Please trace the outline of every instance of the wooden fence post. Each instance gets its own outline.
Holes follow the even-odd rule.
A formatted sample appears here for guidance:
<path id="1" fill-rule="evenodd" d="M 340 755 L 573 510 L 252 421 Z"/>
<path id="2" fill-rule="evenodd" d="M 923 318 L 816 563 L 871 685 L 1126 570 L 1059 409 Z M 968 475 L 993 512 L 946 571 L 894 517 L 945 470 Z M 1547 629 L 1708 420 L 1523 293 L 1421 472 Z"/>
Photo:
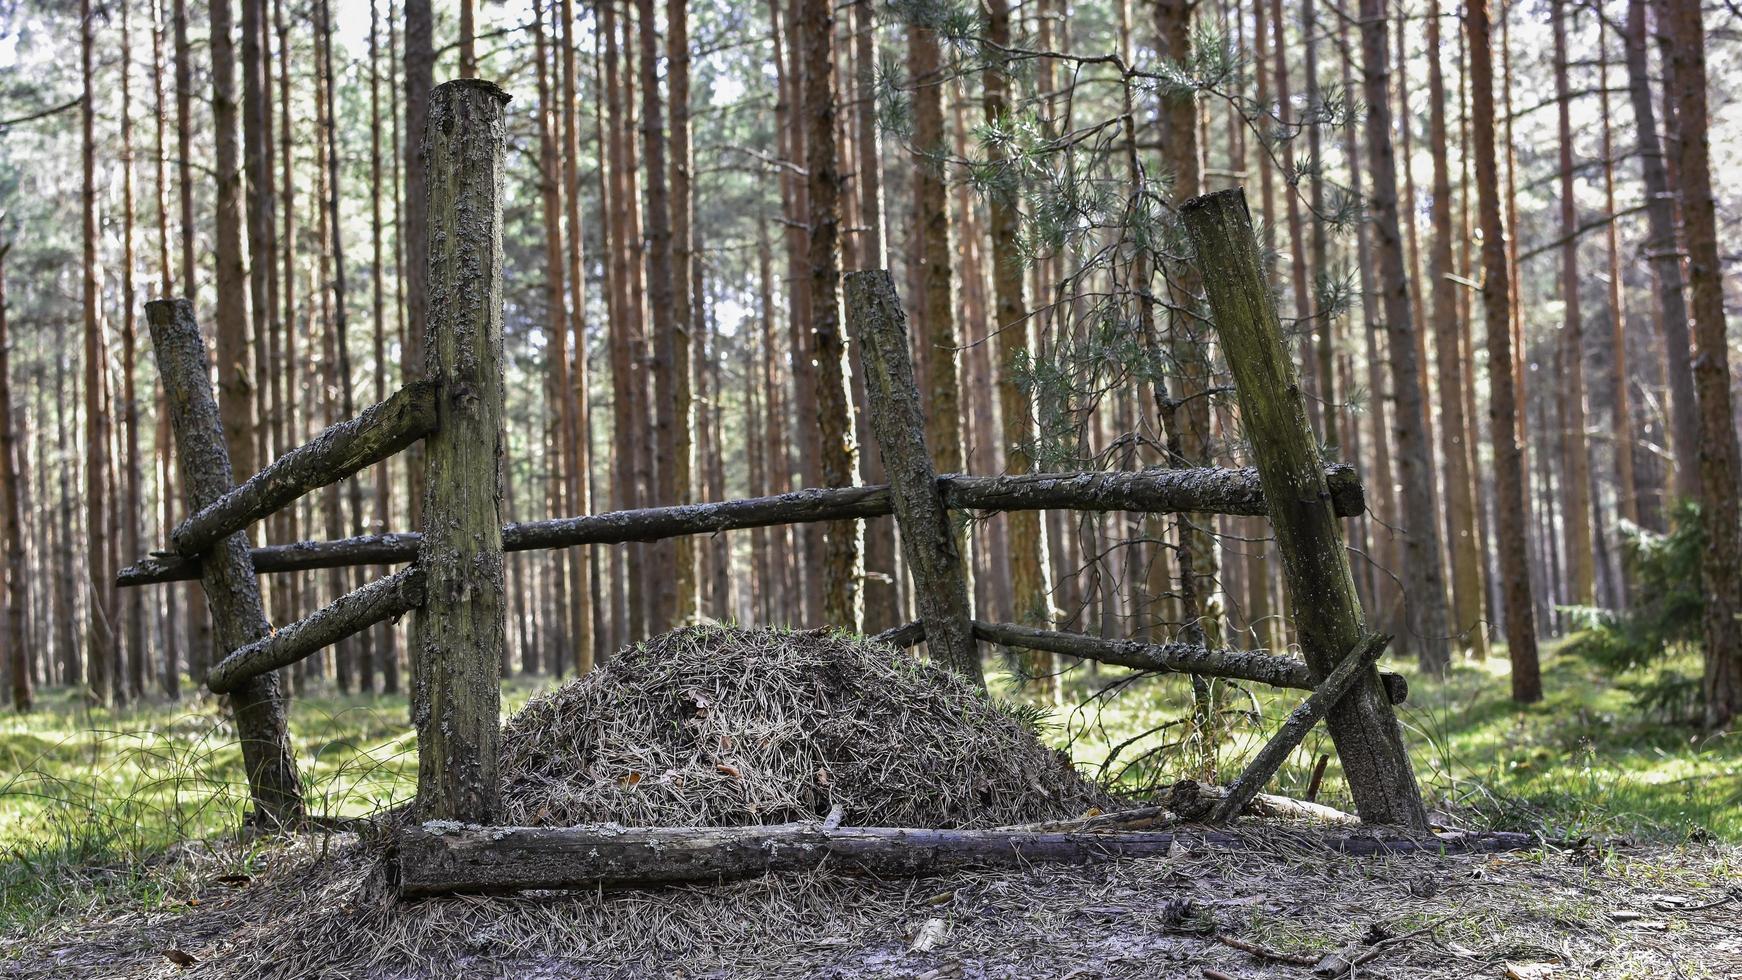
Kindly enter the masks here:
<path id="1" fill-rule="evenodd" d="M 1306 660 L 1320 682 L 1367 636 L 1364 617 L 1294 367 L 1285 349 L 1271 290 L 1266 282 L 1243 190 L 1236 188 L 1194 198 L 1180 207 L 1184 225 L 1197 253 L 1214 322 L 1234 378 L 1243 421 L 1268 502 Z M 1326 719 L 1362 820 L 1426 830 L 1427 818 L 1400 728 L 1374 669 L 1368 668 Z"/>
<path id="2" fill-rule="evenodd" d="M 183 298 L 147 302 L 146 314 L 173 428 L 189 512 L 197 512 L 231 490 L 232 471 L 219 413 L 212 389 L 205 346 L 190 303 Z M 299 821 L 304 813 L 302 788 L 287 729 L 286 706 L 276 673 L 265 673 L 237 686 L 229 696 L 237 725 L 246 773 L 257 819 L 267 826 L 287 826 Z M 212 544 L 200 562 L 202 586 L 210 609 L 217 648 L 227 654 L 265 636 L 272 630 L 264 614 L 246 532 L 237 532 Z"/>
<path id="3" fill-rule="evenodd" d="M 503 425 L 501 227 L 506 93 L 488 81 L 464 79 L 445 83 L 432 91 L 422 147 L 429 177 L 427 208 L 429 225 L 427 375 L 438 382 L 437 430 L 427 438 L 423 536 L 418 560 L 427 577 L 427 597 L 416 622 L 418 667 L 414 684 L 414 711 L 419 753 L 418 809 L 422 818 L 491 823 L 498 805 L 497 758 L 500 738 L 498 670 L 506 640 L 506 608 L 502 535 Z"/>
<path id="4" fill-rule="evenodd" d="M 849 272 L 845 279 L 847 316 L 851 335 L 862 351 L 869 425 L 885 464 L 904 553 L 914 582 L 918 610 L 931 656 L 984 686 L 984 680 L 974 636 L 963 562 L 924 439 L 924 424 L 909 351 L 906 318 L 887 270 Z"/>

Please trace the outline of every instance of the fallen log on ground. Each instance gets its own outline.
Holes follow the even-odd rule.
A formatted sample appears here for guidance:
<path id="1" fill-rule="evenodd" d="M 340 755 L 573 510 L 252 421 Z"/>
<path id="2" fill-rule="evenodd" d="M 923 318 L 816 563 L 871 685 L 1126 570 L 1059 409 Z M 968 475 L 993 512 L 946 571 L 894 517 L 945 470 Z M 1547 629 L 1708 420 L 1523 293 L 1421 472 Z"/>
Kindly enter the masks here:
<path id="1" fill-rule="evenodd" d="M 1186 643 L 1149 643 L 1133 640 L 1117 640 L 1021 625 L 974 620 L 974 636 L 981 641 L 1026 649 L 1042 650 L 1134 669 L 1225 678 L 1309 691 L 1316 689 L 1310 669 L 1304 662 L 1265 651 L 1217 649 Z M 916 621 L 877 634 L 871 638 L 905 649 L 925 640 L 924 624 Z M 1380 673 L 1383 686 L 1392 704 L 1404 704 L 1408 695 L 1407 679 L 1395 673 Z"/>
<path id="2" fill-rule="evenodd" d="M 435 384 L 427 379 L 414 382 L 352 419 L 329 426 L 308 443 L 284 453 L 258 473 L 197 512 L 170 533 L 174 549 L 183 556 L 197 556 L 210 549 L 213 543 L 284 507 L 309 492 L 338 481 L 391 456 L 432 431 L 436 425 Z"/>
<path id="3" fill-rule="evenodd" d="M 1274 819 L 1297 820 L 1303 819 L 1342 825 L 1356 825 L 1362 823 L 1356 815 L 1325 805 L 1285 796 L 1259 793 L 1242 810 L 1243 815 Z M 1184 779 L 1172 785 L 1164 797 L 1161 805 L 1174 813 L 1179 820 L 1187 822 L 1208 822 L 1227 796 L 1228 788 Z"/>
<path id="4" fill-rule="evenodd" d="M 561 828 L 483 827 L 436 821 L 402 830 L 397 846 L 400 895 L 407 898 L 454 894 L 703 883 L 822 868 L 881 877 L 916 877 L 965 868 L 1021 867 L 1036 863 L 1093 864 L 1118 859 L 1169 855 L 1198 848 L 1330 850 L 1354 856 L 1499 852 L 1538 847 L 1537 837 L 1516 833 L 1462 834 L 1410 837 L 1354 832 L 1271 831 L 1263 833 L 1193 830 L 1101 834 L 983 830 L 830 827 L 818 822 L 752 827 L 680 827 L 626 828 L 610 824 Z"/>
<path id="5" fill-rule="evenodd" d="M 983 511 L 1068 509 L 1072 510 L 1162 512 L 1206 511 L 1258 517 L 1266 513 L 1256 470 L 1207 468 L 994 477 L 941 476 L 937 479 L 948 508 Z M 632 510 L 506 525 L 502 534 L 505 552 L 659 540 L 672 537 L 802 523 L 890 516 L 893 506 L 888 485 L 836 488 L 809 488 L 775 496 Z M 415 560 L 422 535 L 410 532 L 274 545 L 253 549 L 252 556 L 257 573 L 272 573 L 379 564 L 395 564 Z M 118 573 L 117 584 L 126 587 L 198 578 L 198 558 L 159 554 L 140 560 Z M 1364 491 L 1352 467 L 1338 463 L 1324 470 L 1337 514 L 1354 517 L 1365 510 Z"/>

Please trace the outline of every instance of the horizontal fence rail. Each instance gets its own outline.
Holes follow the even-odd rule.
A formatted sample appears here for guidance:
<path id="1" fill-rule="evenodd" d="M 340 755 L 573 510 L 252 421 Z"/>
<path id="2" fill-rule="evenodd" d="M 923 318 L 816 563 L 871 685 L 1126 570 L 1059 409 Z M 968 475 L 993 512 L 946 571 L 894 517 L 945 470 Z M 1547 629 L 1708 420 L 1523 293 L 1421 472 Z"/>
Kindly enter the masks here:
<path id="1" fill-rule="evenodd" d="M 198 556 L 208 550 L 214 543 L 271 514 L 309 492 L 345 478 L 373 464 L 389 458 L 434 430 L 436 423 L 436 385 L 430 380 L 415 381 L 353 419 L 329 426 L 309 442 L 285 453 L 252 477 L 187 519 L 170 533 L 172 546 L 181 556 Z"/>
<path id="2" fill-rule="evenodd" d="M 1318 687 L 1306 662 L 1266 651 L 1218 649 L 1187 643 L 1153 643 L 1124 639 L 1112 639 L 1021 625 L 973 620 L 973 634 L 976 640 L 1017 648 L 1043 651 L 1141 670 L 1190 674 L 1259 683 L 1277 687 L 1311 691 Z M 874 639 L 906 649 L 926 640 L 924 625 L 916 621 L 875 635 Z M 1407 679 L 1395 673 L 1381 672 L 1381 680 L 1388 700 L 1395 705 L 1406 702 L 1408 694 Z"/>
<path id="3" fill-rule="evenodd" d="M 1200 468 L 987 477 L 948 475 L 937 478 L 946 504 L 953 509 L 976 511 L 1062 510 L 1206 513 L 1262 517 L 1266 512 L 1260 481 L 1254 468 Z M 502 531 L 505 552 L 659 540 L 672 537 L 800 523 L 881 517 L 894 513 L 888 485 L 840 488 L 811 488 L 774 496 L 623 511 L 511 524 Z M 405 563 L 416 559 L 422 535 L 410 532 L 264 546 L 251 551 L 256 572 L 279 573 L 339 567 Z M 198 579 L 199 561 L 184 554 L 150 556 L 120 571 L 116 582 L 123 587 Z M 1324 470 L 1334 511 L 1343 518 L 1365 512 L 1365 491 L 1353 467 L 1335 463 Z"/>
<path id="4" fill-rule="evenodd" d="M 207 686 L 215 693 L 226 693 L 254 676 L 296 663 L 335 643 L 385 621 L 395 619 L 421 606 L 426 596 L 426 576 L 422 570 L 413 566 L 347 594 L 299 621 L 232 652 L 208 671 Z"/>

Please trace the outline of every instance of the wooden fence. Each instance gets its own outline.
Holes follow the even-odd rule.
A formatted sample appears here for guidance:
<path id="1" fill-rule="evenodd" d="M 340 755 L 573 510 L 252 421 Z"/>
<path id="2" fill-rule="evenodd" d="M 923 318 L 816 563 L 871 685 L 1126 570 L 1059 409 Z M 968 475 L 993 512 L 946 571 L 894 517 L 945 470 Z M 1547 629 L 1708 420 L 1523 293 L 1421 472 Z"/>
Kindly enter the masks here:
<path id="1" fill-rule="evenodd" d="M 498 669 L 505 640 L 504 551 L 648 540 L 763 526 L 895 515 L 921 618 L 878 638 L 903 647 L 925 641 L 931 658 L 978 678 L 980 641 L 1060 653 L 1137 668 L 1243 680 L 1312 691 L 1231 787 L 1212 818 L 1222 823 L 1241 811 L 1313 725 L 1325 719 L 1363 820 L 1422 831 L 1426 816 L 1392 706 L 1407 695 L 1402 679 L 1373 669 L 1388 639 L 1366 631 L 1337 520 L 1363 511 L 1362 489 L 1352 469 L 1321 464 L 1240 190 L 1208 195 L 1185 204 L 1182 217 L 1201 264 L 1215 327 L 1230 364 L 1256 467 L 978 477 L 935 474 L 927 452 L 904 315 L 887 271 L 853 272 L 846 276 L 847 321 L 865 375 L 870 427 L 889 472 L 888 486 L 807 489 L 774 497 L 674 506 L 507 525 L 501 523 L 503 375 L 500 232 L 506 94 L 488 82 L 462 79 L 434 90 L 424 142 L 431 178 L 427 376 L 233 486 L 199 328 L 185 299 L 146 306 L 192 515 L 171 533 L 171 552 L 144 559 L 120 573 L 122 586 L 199 578 L 225 655 L 209 672 L 208 687 L 232 698 L 258 820 L 295 825 L 305 814 L 275 671 L 384 620 L 415 616 L 413 711 L 420 760 L 416 810 L 425 823 L 400 841 L 404 893 L 671 880 L 658 849 L 730 838 L 742 871 L 803 865 L 795 846 L 878 870 L 922 862 L 911 849 L 946 832 L 814 825 L 687 832 L 653 828 L 633 840 L 594 828 L 491 828 L 480 837 L 455 824 L 492 825 L 497 817 Z M 983 511 L 1061 509 L 1266 515 L 1275 529 L 1305 659 L 1192 644 L 1116 640 L 972 619 L 961 555 L 947 514 L 951 509 Z M 421 441 L 427 445 L 423 532 L 249 548 L 245 528 L 295 500 Z M 274 632 L 263 615 L 256 576 L 261 573 L 408 562 L 408 566 Z M 1014 830 L 958 835 L 960 861 L 1074 860 L 1154 849 L 1155 841 L 1097 835 L 1092 844 Z M 603 848 L 624 865 L 578 867 L 576 857 Z M 690 870 L 725 872 L 703 860 Z"/>

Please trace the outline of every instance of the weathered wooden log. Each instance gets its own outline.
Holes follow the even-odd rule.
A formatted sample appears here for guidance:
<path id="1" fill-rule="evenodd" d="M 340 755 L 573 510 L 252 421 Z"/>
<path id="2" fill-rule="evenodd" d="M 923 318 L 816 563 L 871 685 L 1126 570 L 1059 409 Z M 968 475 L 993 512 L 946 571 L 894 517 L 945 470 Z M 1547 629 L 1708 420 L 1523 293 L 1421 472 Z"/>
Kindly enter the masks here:
<path id="1" fill-rule="evenodd" d="M 196 556 L 205 552 L 213 543 L 284 507 L 312 490 L 334 483 L 394 454 L 430 432 L 435 423 L 435 395 L 433 382 L 419 379 L 352 419 L 330 426 L 311 441 L 280 456 L 260 472 L 184 521 L 171 534 L 172 547 L 183 556 Z"/>
<path id="2" fill-rule="evenodd" d="M 1025 626 L 975 620 L 975 636 L 983 641 L 1021 648 L 1043 650 L 1119 666 L 1232 679 L 1302 690 L 1314 690 L 1315 682 L 1309 666 L 1301 661 L 1267 652 L 1207 648 L 1200 645 L 1181 643 L 1155 644 L 1132 640 L 1115 640 Z M 1404 703 L 1409 692 L 1406 677 L 1386 672 L 1381 681 L 1390 703 Z"/>
<path id="3" fill-rule="evenodd" d="M 209 379 L 207 352 L 190 303 L 184 299 L 148 301 L 146 313 L 176 443 L 188 509 L 197 510 L 223 496 L 231 487 L 231 468 L 220 417 Z M 286 704 L 276 675 L 268 673 L 241 683 L 230 696 L 256 816 L 268 825 L 291 825 L 304 815 L 302 788 L 287 729 Z M 215 648 L 226 653 L 248 645 L 269 632 L 245 534 L 235 533 L 222 540 L 196 564 L 212 618 Z"/>
<path id="4" fill-rule="evenodd" d="M 885 877 L 911 877 L 937 874 L 963 868 L 1018 867 L 1036 863 L 1090 864 L 1207 848 L 1314 848 L 1361 856 L 1392 854 L 1490 852 L 1535 848 L 1539 839 L 1527 834 L 1429 835 L 1417 838 L 1355 832 L 1270 831 L 1263 836 L 1211 830 L 1098 833 L 826 827 L 819 822 L 759 827 L 631 828 L 609 825 L 545 828 L 465 826 L 450 822 L 431 822 L 402 831 L 397 846 L 399 893 L 408 899 L 455 893 L 496 893 L 523 890 L 641 887 L 690 882 L 704 883 L 820 868 Z"/>
<path id="5" fill-rule="evenodd" d="M 1361 822 L 1357 816 L 1322 804 L 1279 795 L 1257 793 L 1242 811 L 1243 815 L 1286 820 L 1309 820 L 1338 824 L 1355 825 Z M 1227 796 L 1227 788 L 1191 780 L 1183 780 L 1172 784 L 1162 798 L 1162 806 L 1174 813 L 1179 820 L 1191 822 L 1208 821 L 1219 805 Z"/>
<path id="6" fill-rule="evenodd" d="M 1367 633 L 1364 617 L 1294 367 L 1283 344 L 1281 329 L 1243 192 L 1237 188 L 1194 198 L 1181 206 L 1181 217 L 1200 265 L 1213 322 L 1234 379 L 1242 421 L 1259 473 L 1283 564 L 1305 658 L 1317 679 L 1324 679 Z M 1426 830 L 1427 817 L 1402 733 L 1375 671 L 1368 670 L 1326 719 L 1360 815 L 1365 821 Z"/>
<path id="7" fill-rule="evenodd" d="M 345 595 L 298 622 L 279 629 L 230 654 L 210 669 L 206 685 L 216 693 L 225 693 L 260 674 L 288 666 L 342 640 L 382 622 L 396 619 L 423 604 L 427 587 L 423 570 L 412 566 Z"/>
<path id="8" fill-rule="evenodd" d="M 1026 475 L 1019 477 L 939 476 L 938 483 L 946 505 L 954 509 L 991 512 L 1017 509 L 1175 511 L 1259 516 L 1265 512 L 1256 469 L 1206 468 L 1199 470 L 1151 470 Z M 657 540 L 666 537 L 812 522 L 883 517 L 893 513 L 888 485 L 862 487 L 805 489 L 766 497 L 641 509 L 509 524 L 502 529 L 506 552 Z M 420 537 L 414 532 L 265 546 L 252 551 L 257 572 L 270 573 L 405 562 L 415 559 Z M 198 578 L 197 562 L 178 555 L 154 555 L 121 570 L 117 581 L 120 586 L 137 586 Z M 1364 490 L 1351 466 L 1335 463 L 1324 471 L 1339 517 L 1357 516 L 1365 509 Z"/>
<path id="9" fill-rule="evenodd" d="M 846 307 L 850 332 L 861 350 L 869 424 L 890 480 L 892 502 L 921 621 L 925 626 L 928 650 L 933 659 L 983 685 L 982 667 L 973 635 L 967 581 L 957 535 L 951 523 L 924 438 L 924 420 L 911 361 L 906 320 L 888 270 L 862 270 L 846 276 Z"/>
<path id="10" fill-rule="evenodd" d="M 1224 824 L 1240 815 L 1247 805 L 1270 780 L 1288 756 L 1306 735 L 1350 689 L 1359 678 L 1372 668 L 1391 640 L 1390 635 L 1374 634 L 1364 639 L 1312 693 L 1290 713 L 1281 726 L 1227 788 L 1227 794 L 1212 816 L 1211 823 Z"/>
<path id="11" fill-rule="evenodd" d="M 425 818 L 490 822 L 497 811 L 500 692 L 498 674 L 506 641 L 506 598 L 502 537 L 503 379 L 502 208 L 506 93 L 489 81 L 460 78 L 432 90 L 422 148 L 430 180 L 427 203 L 429 234 L 426 375 L 438 381 L 437 428 L 426 440 L 424 524 L 417 563 L 427 576 L 427 596 L 415 620 L 413 718 L 418 735 L 418 810 Z"/>

